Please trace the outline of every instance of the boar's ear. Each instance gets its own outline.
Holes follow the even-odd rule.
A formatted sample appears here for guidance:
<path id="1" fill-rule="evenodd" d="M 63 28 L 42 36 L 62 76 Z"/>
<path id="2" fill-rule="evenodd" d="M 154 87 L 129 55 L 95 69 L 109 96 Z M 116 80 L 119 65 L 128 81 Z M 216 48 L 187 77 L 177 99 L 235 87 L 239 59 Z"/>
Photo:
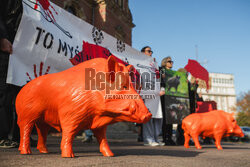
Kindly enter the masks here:
<path id="1" fill-rule="evenodd" d="M 107 70 L 106 70 L 108 73 L 107 78 L 108 76 L 107 80 L 111 80 L 111 82 L 115 81 L 115 73 L 119 71 L 119 67 L 118 63 L 115 58 L 115 57 L 111 55 L 111 57 L 110 55 L 107 61 L 108 62 L 107 65 Z"/>

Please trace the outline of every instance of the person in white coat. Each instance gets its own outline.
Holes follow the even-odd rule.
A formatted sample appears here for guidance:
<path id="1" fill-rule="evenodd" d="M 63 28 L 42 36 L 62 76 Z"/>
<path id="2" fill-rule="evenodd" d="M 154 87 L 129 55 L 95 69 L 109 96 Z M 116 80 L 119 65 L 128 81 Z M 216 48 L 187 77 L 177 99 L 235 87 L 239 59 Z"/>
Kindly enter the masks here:
<path id="1" fill-rule="evenodd" d="M 162 124 L 162 109 L 161 105 L 160 96 L 164 95 L 165 93 L 165 91 L 161 91 L 160 88 L 160 79 L 159 82 L 155 82 L 155 86 L 153 90 L 147 91 L 147 93 L 155 97 L 151 99 L 144 99 L 145 104 L 149 111 L 152 115 L 152 117 L 147 123 L 143 124 L 143 137 L 144 145 L 147 146 L 154 146 L 165 145 L 165 143 L 160 142 L 158 139 L 160 132 L 161 134 Z M 152 52 L 153 53 L 150 47 L 148 46 L 146 46 L 141 49 L 141 50 L 144 54 L 148 56 L 152 56 Z M 151 75 L 155 75 L 154 76 L 157 81 L 156 76 L 157 75 L 152 69 L 151 71 Z"/>

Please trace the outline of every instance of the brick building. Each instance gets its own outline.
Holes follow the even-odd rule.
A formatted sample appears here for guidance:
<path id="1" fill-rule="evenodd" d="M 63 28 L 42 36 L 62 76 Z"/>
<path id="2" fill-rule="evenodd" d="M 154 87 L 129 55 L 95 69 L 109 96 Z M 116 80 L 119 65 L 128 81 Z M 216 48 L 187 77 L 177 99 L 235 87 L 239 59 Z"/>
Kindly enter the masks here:
<path id="1" fill-rule="evenodd" d="M 54 3 L 87 22 L 91 24 L 118 39 L 119 39 L 131 46 L 132 44 L 132 28 L 135 26 L 132 21 L 132 15 L 129 8 L 128 4 L 128 0 L 50 0 Z"/>

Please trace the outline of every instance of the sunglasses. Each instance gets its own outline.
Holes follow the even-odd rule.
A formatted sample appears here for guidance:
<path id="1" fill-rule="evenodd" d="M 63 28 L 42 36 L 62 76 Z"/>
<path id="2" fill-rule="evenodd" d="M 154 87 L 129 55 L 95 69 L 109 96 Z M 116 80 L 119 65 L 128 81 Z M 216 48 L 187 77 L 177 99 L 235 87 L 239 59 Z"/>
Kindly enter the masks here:
<path id="1" fill-rule="evenodd" d="M 145 52 L 152 53 L 154 52 L 150 50 L 145 50 Z"/>
<path id="2" fill-rule="evenodd" d="M 167 61 L 167 63 L 173 63 L 173 61 Z"/>

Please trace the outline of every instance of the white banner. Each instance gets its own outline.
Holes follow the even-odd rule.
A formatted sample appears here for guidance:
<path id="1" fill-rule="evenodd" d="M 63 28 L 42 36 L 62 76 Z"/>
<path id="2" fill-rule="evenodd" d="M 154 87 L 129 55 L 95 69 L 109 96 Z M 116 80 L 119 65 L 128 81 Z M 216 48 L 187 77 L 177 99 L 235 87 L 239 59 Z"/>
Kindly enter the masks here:
<path id="1" fill-rule="evenodd" d="M 86 22 L 67 12 L 53 3 L 49 6 L 36 5 L 36 0 L 23 0 L 23 14 L 13 46 L 13 53 L 10 57 L 7 82 L 16 85 L 23 86 L 29 81 L 35 78 L 48 73 L 53 73 L 62 71 L 71 67 L 77 62 L 82 62 L 94 58 L 93 56 L 84 54 L 83 48 L 87 46 L 88 48 L 97 47 L 103 49 L 108 52 L 107 55 L 111 53 L 118 58 L 127 63 L 132 65 L 143 75 L 143 73 L 151 73 L 150 77 L 145 76 L 143 80 L 148 83 L 145 86 L 153 89 L 140 92 L 143 94 L 154 94 L 154 96 L 147 96 L 145 103 L 154 116 L 158 118 L 162 117 L 160 104 L 159 97 L 160 86 L 156 79 L 155 71 L 157 66 L 152 57 L 149 57 L 134 49 L 128 45 L 91 25 Z M 83 54 L 79 56 L 79 52 Z"/>

